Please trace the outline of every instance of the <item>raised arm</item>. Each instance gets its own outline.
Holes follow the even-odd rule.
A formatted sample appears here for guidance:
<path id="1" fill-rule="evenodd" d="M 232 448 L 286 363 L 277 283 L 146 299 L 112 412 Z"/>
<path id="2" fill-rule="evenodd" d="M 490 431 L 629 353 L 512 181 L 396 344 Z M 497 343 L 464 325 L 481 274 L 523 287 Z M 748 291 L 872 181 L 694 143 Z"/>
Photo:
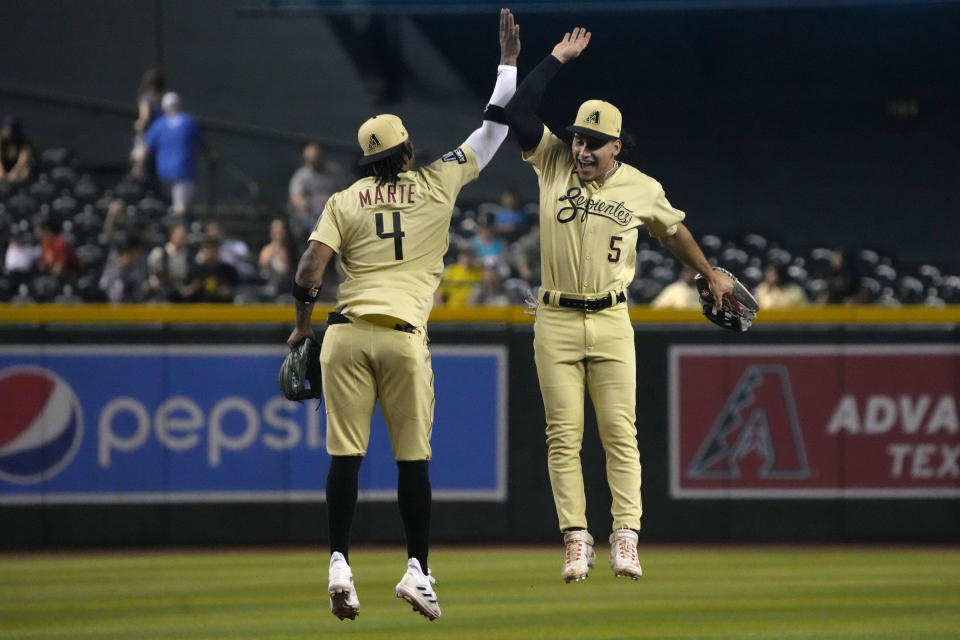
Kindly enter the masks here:
<path id="1" fill-rule="evenodd" d="M 589 43 L 592 34 L 585 29 L 578 27 L 571 32 L 566 33 L 561 41 L 553 48 L 552 52 L 527 75 L 506 107 L 506 116 L 507 122 L 524 151 L 535 148 L 540 142 L 543 131 L 543 123 L 536 114 L 536 110 L 549 83 L 563 65 L 567 62 L 579 56 Z"/>
<path id="2" fill-rule="evenodd" d="M 501 9 L 499 31 L 500 48 L 501 52 L 495 87 L 484 112 L 484 120 L 482 126 L 473 132 L 465 142 L 473 150 L 477 160 L 478 170 L 482 170 L 490 161 L 506 137 L 509 131 L 503 109 L 516 90 L 517 61 L 520 50 L 519 25 L 515 24 L 514 17 L 509 9 Z"/>

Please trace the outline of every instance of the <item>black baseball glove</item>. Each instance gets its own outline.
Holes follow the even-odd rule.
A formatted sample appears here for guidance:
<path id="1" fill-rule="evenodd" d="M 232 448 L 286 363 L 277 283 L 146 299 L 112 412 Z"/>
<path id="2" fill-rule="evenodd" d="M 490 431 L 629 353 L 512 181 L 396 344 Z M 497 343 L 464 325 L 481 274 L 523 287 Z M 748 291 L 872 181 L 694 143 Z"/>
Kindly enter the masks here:
<path id="1" fill-rule="evenodd" d="M 278 377 L 278 383 L 285 397 L 290 400 L 299 401 L 312 398 L 320 398 L 322 394 L 322 384 L 320 358 L 320 344 L 314 339 L 306 338 L 288 353 L 280 369 Z"/>
<path id="2" fill-rule="evenodd" d="M 714 270 L 729 276 L 733 281 L 733 292 L 724 296 L 722 307 L 717 308 L 707 280 L 699 273 L 694 280 L 698 291 L 704 314 L 708 319 L 719 326 L 733 331 L 744 332 L 750 327 L 759 309 L 759 305 L 754 297 L 741 282 L 728 271 L 714 266 Z"/>

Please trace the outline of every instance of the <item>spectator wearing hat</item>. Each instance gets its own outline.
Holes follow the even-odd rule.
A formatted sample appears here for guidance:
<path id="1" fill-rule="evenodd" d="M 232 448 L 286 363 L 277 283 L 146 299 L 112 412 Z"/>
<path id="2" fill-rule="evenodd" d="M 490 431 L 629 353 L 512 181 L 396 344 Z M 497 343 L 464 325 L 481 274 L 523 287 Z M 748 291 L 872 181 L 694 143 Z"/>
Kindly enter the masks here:
<path id="1" fill-rule="evenodd" d="M 33 149 L 23 132 L 22 120 L 13 116 L 5 116 L 0 127 L 0 180 L 19 183 L 24 182 L 29 179 L 33 160 Z"/>
<path id="2" fill-rule="evenodd" d="M 129 237 L 109 257 L 98 284 L 109 302 L 138 302 L 142 300 L 146 288 L 145 267 L 141 258 L 140 241 L 135 237 Z"/>
<path id="3" fill-rule="evenodd" d="M 155 156 L 157 177 L 170 186 L 174 214 L 183 216 L 187 212 L 193 199 L 197 174 L 197 153 L 202 152 L 210 162 L 214 159 L 213 154 L 205 144 L 201 129 L 193 116 L 181 110 L 181 99 L 175 92 L 168 92 L 163 96 L 162 103 L 163 114 L 148 129 L 144 139 L 144 148 Z"/>
<path id="4" fill-rule="evenodd" d="M 221 244 L 217 238 L 207 237 L 202 243 L 198 257 L 201 262 L 195 265 L 191 272 L 187 283 L 181 290 L 181 299 L 186 302 L 228 302 L 232 301 L 235 288 L 239 280 L 238 272 L 234 267 L 222 261 L 220 255 Z"/>

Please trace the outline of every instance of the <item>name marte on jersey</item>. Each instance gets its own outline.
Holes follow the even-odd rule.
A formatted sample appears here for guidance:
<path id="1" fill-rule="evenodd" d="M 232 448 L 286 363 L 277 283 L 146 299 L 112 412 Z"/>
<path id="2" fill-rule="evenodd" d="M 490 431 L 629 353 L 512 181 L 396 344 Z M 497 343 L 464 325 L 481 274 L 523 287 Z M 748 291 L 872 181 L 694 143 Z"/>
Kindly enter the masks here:
<path id="1" fill-rule="evenodd" d="M 621 226 L 626 226 L 631 223 L 633 212 L 624 206 L 624 202 L 610 202 L 583 197 L 581 187 L 570 187 L 566 194 L 558 199 L 559 202 L 566 202 L 570 204 L 559 209 L 557 213 L 557 220 L 561 223 L 571 222 L 579 213 L 581 222 L 585 221 L 587 215 L 599 215 L 610 219 Z"/>
<path id="2" fill-rule="evenodd" d="M 373 187 L 358 191 L 359 203 L 360 206 L 373 206 L 381 204 L 403 204 L 414 203 L 415 189 L 415 184 L 409 183 L 394 184 Z"/>

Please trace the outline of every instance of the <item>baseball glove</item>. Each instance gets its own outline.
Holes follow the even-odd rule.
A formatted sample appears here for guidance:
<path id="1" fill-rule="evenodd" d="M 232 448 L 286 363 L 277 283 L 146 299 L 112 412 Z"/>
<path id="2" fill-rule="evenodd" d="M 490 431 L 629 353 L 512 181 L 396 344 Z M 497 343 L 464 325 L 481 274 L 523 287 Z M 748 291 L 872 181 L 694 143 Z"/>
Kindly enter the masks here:
<path id="1" fill-rule="evenodd" d="M 695 277 L 695 283 L 698 291 L 704 314 L 708 319 L 719 326 L 733 331 L 744 332 L 750 327 L 759 309 L 759 305 L 754 297 L 741 282 L 724 268 L 714 267 L 714 270 L 729 276 L 733 281 L 734 287 L 732 293 L 724 295 L 722 307 L 716 307 L 714 297 L 705 278 L 699 274 Z"/>
<path id="2" fill-rule="evenodd" d="M 280 369 L 278 377 L 278 383 L 285 397 L 290 400 L 299 401 L 312 398 L 320 398 L 322 394 L 322 384 L 320 360 L 320 345 L 315 339 L 307 338 L 288 353 Z"/>

